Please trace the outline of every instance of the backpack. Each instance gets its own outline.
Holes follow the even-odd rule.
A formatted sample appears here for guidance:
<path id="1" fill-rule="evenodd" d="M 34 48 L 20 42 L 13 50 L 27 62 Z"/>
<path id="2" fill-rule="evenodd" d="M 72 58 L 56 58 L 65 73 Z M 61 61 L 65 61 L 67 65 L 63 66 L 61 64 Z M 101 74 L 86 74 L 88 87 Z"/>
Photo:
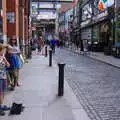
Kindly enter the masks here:
<path id="1" fill-rule="evenodd" d="M 12 105 L 11 109 L 10 110 L 10 115 L 17 115 L 21 114 L 22 111 L 23 113 L 24 107 L 22 104 L 18 104 L 14 102 Z"/>

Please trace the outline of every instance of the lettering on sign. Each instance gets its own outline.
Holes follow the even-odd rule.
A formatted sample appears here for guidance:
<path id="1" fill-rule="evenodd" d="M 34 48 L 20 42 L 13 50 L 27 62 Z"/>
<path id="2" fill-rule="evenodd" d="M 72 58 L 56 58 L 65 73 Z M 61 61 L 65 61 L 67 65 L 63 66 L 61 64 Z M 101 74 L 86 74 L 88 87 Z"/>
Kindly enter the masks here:
<path id="1" fill-rule="evenodd" d="M 108 15 L 108 12 L 106 11 L 104 12 L 103 12 L 93 17 L 94 22 L 95 21 L 98 21 L 102 19 Z"/>

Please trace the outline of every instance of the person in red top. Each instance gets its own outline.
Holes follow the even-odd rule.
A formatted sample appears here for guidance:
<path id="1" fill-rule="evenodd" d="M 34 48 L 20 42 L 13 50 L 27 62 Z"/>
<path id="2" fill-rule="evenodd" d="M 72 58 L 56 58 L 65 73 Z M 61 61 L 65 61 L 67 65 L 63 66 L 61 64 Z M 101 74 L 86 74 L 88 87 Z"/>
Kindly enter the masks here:
<path id="1" fill-rule="evenodd" d="M 41 52 L 42 47 L 43 43 L 42 39 L 38 40 L 37 39 L 37 43 L 38 53 Z"/>

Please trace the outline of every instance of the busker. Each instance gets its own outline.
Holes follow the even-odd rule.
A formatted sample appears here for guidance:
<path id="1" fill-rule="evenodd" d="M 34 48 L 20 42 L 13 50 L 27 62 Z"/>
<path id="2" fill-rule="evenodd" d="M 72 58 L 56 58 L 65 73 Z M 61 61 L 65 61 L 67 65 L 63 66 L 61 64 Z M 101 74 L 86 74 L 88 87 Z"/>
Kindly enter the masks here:
<path id="1" fill-rule="evenodd" d="M 6 82 L 7 84 L 6 79 L 6 67 L 9 67 L 10 65 L 8 61 L 6 59 L 4 55 L 5 51 L 4 52 L 5 48 L 5 45 L 4 47 L 1 43 L 0 46 L 0 116 L 6 115 L 5 114 L 5 112 L 3 111 L 11 109 L 5 105 L 3 105 L 4 99 L 4 94 L 6 86 Z"/>

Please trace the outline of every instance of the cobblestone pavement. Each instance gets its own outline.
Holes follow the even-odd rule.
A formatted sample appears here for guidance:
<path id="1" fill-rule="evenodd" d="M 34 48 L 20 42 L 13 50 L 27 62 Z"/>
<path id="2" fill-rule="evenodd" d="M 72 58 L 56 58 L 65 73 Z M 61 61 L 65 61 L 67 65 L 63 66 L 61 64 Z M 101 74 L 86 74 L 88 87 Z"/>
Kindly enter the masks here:
<path id="1" fill-rule="evenodd" d="M 56 54 L 55 52 L 54 58 L 56 61 L 57 62 L 64 62 L 66 63 L 65 72 L 65 78 L 75 93 L 81 103 L 91 119 L 92 120 L 120 120 L 120 69 L 118 69 L 109 65 L 106 64 L 92 59 L 84 56 L 77 55 L 66 50 L 62 49 L 57 49 Z"/>

